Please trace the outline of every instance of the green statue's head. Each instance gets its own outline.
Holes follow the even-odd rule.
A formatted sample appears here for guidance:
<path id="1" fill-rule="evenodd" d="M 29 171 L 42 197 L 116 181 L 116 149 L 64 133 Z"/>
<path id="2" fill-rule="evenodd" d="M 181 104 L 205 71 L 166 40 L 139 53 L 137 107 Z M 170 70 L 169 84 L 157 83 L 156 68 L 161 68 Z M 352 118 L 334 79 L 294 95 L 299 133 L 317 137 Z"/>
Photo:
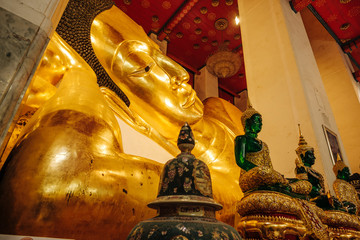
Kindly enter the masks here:
<path id="1" fill-rule="evenodd" d="M 343 168 L 341 171 L 338 172 L 337 177 L 338 178 L 343 180 L 348 181 L 351 174 L 350 175 L 350 171 L 348 167 Z"/>
<path id="2" fill-rule="evenodd" d="M 253 108 L 251 104 L 249 98 L 248 100 L 248 104 L 247 108 L 243 113 L 241 117 L 241 122 L 243 126 L 245 132 L 249 132 L 256 133 L 256 134 L 261 131 L 262 123 L 262 118 L 260 113 Z"/>
<path id="3" fill-rule="evenodd" d="M 305 166 L 310 167 L 315 163 L 315 158 L 316 160 L 314 153 L 314 148 L 308 145 L 306 141 L 301 132 L 300 125 L 299 123 L 299 140 L 298 147 L 295 151 L 299 158 L 301 158 L 301 159 Z"/>
<path id="4" fill-rule="evenodd" d="M 246 119 L 245 124 L 245 132 L 248 133 L 254 133 L 258 134 L 261 131 L 262 127 L 262 118 L 260 114 L 258 113 L 254 113 L 250 118 Z"/>
<path id="5" fill-rule="evenodd" d="M 311 167 L 315 162 L 316 157 L 315 159 L 314 151 L 313 150 L 309 150 L 304 153 L 305 154 L 300 154 L 300 156 L 305 166 Z"/>
<path id="6" fill-rule="evenodd" d="M 351 174 L 349 169 L 345 164 L 340 158 L 338 155 L 338 158 L 333 168 L 333 170 L 338 179 L 340 179 L 348 181 Z"/>

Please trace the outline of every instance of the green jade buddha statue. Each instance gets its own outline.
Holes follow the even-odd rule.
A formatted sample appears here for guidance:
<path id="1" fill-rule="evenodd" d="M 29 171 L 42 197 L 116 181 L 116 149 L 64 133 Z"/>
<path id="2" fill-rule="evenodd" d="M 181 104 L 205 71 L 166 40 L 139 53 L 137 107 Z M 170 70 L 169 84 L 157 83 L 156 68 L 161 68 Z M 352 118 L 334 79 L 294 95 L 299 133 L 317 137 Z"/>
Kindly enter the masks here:
<path id="1" fill-rule="evenodd" d="M 337 197 L 347 212 L 351 214 L 355 214 L 359 215 L 360 209 L 360 201 L 355 188 L 349 183 L 350 171 L 349 169 L 342 160 L 341 160 L 339 155 L 338 154 L 336 164 L 334 165 L 333 170 L 337 178 L 334 182 L 333 185 L 334 190 Z"/>
<path id="2" fill-rule="evenodd" d="M 281 192 L 290 195 L 296 195 L 296 197 L 302 197 L 299 195 L 307 195 L 310 191 L 311 185 L 305 181 L 299 181 L 291 183 L 281 174 L 273 169 L 268 147 L 266 143 L 257 138 L 258 133 L 262 130 L 262 115 L 252 107 L 248 99 L 248 107 L 241 117 L 242 124 L 244 128 L 245 135 L 240 135 L 235 138 L 235 156 L 237 165 L 241 168 L 239 183 L 241 189 L 244 193 L 257 190 L 268 190 Z"/>
<path id="3" fill-rule="evenodd" d="M 325 210 L 341 210 L 341 204 L 336 198 L 325 193 L 325 189 L 324 178 L 321 173 L 312 168 L 315 163 L 316 158 L 314 152 L 314 148 L 308 145 L 306 141 L 301 132 L 300 125 L 299 123 L 299 140 L 298 147 L 295 151 L 297 155 L 295 172 L 297 179 L 304 180 L 310 182 L 312 186 L 309 195 L 310 201 L 315 203 L 319 207 Z"/>

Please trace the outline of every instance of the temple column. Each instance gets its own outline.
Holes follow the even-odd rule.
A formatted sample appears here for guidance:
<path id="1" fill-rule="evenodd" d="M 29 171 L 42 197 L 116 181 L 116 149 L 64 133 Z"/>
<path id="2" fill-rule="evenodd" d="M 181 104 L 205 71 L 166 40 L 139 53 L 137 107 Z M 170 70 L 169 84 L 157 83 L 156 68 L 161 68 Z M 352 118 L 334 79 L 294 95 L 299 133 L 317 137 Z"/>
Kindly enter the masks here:
<path id="1" fill-rule="evenodd" d="M 194 88 L 197 94 L 201 101 L 209 97 L 217 97 L 219 96 L 218 91 L 218 78 L 210 73 L 207 69 L 205 65 L 200 71 L 200 74 L 196 74 L 195 77 L 194 84 Z"/>
<path id="2" fill-rule="evenodd" d="M 299 136 L 297 124 L 301 124 L 302 132 L 309 145 L 314 146 L 317 159 L 314 168 L 324 174 L 327 183 L 330 187 L 335 179 L 332 169 L 332 162 L 323 129 L 323 124 L 338 135 L 341 149 L 344 150 L 338 131 L 313 52 L 300 15 L 294 13 L 290 7 L 288 0 L 258 0 L 254 1 L 238 0 L 240 20 L 249 97 L 253 105 L 263 116 L 263 130 L 258 137 L 268 143 L 274 168 L 287 177 L 294 177 L 295 161 L 296 156 L 295 151 L 298 145 Z M 347 162 L 346 154 L 342 150 L 344 162 Z"/>
<path id="3" fill-rule="evenodd" d="M 11 1 L 5 0 L 0 0 L 0 34 L 0 70 L 0 147 L 6 140 L 10 127 L 22 100 L 34 72 L 51 35 L 55 29 L 67 4 L 68 0 L 15 0 Z M 0 148 L 0 155 L 2 152 L 2 148 Z"/>

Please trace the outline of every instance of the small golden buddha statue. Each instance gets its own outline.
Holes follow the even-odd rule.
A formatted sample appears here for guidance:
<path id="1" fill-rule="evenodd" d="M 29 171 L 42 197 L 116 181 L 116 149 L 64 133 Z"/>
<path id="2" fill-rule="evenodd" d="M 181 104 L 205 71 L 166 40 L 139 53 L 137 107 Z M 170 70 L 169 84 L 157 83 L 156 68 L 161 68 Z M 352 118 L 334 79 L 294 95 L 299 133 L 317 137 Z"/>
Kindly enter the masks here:
<path id="1" fill-rule="evenodd" d="M 359 215 L 360 207 L 360 201 L 357 194 L 356 189 L 348 182 L 350 175 L 350 173 L 349 169 L 342 160 L 341 160 L 339 155 L 338 154 L 337 159 L 337 160 L 333 168 L 333 170 L 337 178 L 334 182 L 333 185 L 334 190 L 337 197 L 344 207 L 348 213 L 352 214 L 356 214 Z"/>

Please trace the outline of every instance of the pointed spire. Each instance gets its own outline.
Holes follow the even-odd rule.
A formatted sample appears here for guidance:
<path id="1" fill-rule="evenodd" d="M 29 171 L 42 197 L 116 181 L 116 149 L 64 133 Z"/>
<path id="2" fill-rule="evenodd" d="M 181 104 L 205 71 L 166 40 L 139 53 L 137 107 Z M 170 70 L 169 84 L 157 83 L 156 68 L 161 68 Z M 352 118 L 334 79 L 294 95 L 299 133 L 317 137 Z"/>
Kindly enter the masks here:
<path id="1" fill-rule="evenodd" d="M 181 152 L 191 152 L 195 145 L 194 137 L 191 129 L 188 123 L 186 121 L 185 123 L 181 129 L 178 137 L 177 144 Z"/>
<path id="2" fill-rule="evenodd" d="M 299 137 L 298 148 L 295 150 L 298 155 L 305 153 L 305 152 L 310 150 L 314 150 L 313 147 L 309 146 L 308 145 L 305 139 L 302 134 L 300 124 L 298 124 L 299 132 Z"/>

